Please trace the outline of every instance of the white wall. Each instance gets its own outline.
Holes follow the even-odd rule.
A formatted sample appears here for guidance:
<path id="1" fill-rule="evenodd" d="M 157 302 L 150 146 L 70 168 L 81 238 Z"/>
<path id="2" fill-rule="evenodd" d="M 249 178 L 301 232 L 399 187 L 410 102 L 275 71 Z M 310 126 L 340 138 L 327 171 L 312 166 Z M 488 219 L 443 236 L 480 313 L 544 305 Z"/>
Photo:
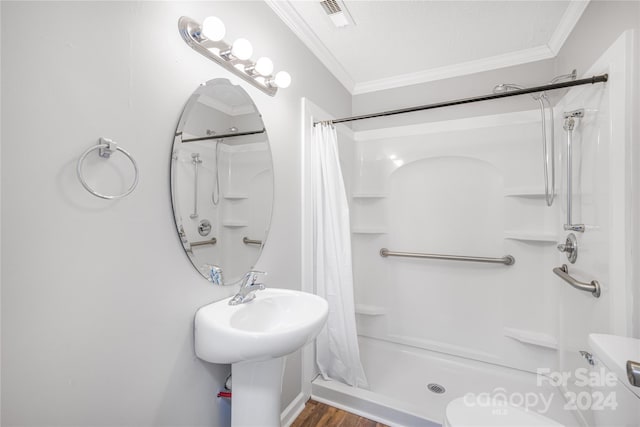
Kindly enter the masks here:
<path id="1" fill-rule="evenodd" d="M 438 102 L 490 94 L 495 85 L 502 83 L 514 83 L 526 86 L 533 86 L 549 80 L 554 76 L 554 64 L 552 59 L 520 65 L 425 83 L 358 95 L 353 97 L 353 113 L 357 115 L 422 105 Z M 507 99 L 456 106 L 357 122 L 353 123 L 354 129 L 359 130 L 397 126 L 462 118 L 529 110 L 537 107 L 537 103 L 528 97 L 513 97 Z"/>
<path id="2" fill-rule="evenodd" d="M 634 1 L 591 1 L 561 50 L 556 59 L 556 68 L 560 69 L 575 66 L 583 69 L 594 63 L 623 32 L 630 29 L 634 31 L 635 38 L 633 72 L 632 102 L 628 112 L 630 120 L 634 151 L 630 160 L 634 166 L 632 191 L 634 212 L 638 212 L 640 208 L 640 147 L 638 140 L 640 133 L 640 123 L 637 119 L 640 106 L 640 2 Z M 640 237 L 640 228 L 636 217 L 631 221 L 631 226 L 636 228 L 628 231 L 634 235 L 634 267 L 631 272 L 632 280 L 636 287 L 636 295 L 640 295 Z M 640 298 L 635 299 L 634 321 L 635 327 L 634 336 L 640 337 Z"/>
<path id="3" fill-rule="evenodd" d="M 232 78 L 229 74 L 188 47 L 177 34 L 177 18 L 184 14 L 199 20 L 214 13 L 226 22 L 230 40 L 242 35 L 253 41 L 257 56 L 267 55 L 293 75 L 293 85 L 272 98 L 243 83 L 262 113 L 271 141 L 275 170 L 275 201 L 271 233 L 258 266 L 268 272 L 267 285 L 296 289 L 300 284 L 299 139 L 300 97 L 310 97 L 339 116 L 351 113 L 351 99 L 343 88 L 262 2 L 2 2 L 2 349 L 2 425 L 191 425 L 226 425 L 229 405 L 214 398 L 229 368 L 200 362 L 193 353 L 192 322 L 196 308 L 230 294 L 234 289 L 213 288 L 195 271 L 183 251 L 173 225 L 169 191 L 169 163 L 174 130 L 184 104 L 198 84 L 215 77 Z M 139 163 L 141 178 L 137 190 L 121 201 L 103 201 L 88 194 L 75 178 L 75 164 L 80 154 L 101 136 L 114 138 L 133 154 Z M 300 392 L 300 360 L 297 354 L 287 364 L 282 405 L 287 405 Z M 122 172 L 124 181 L 129 170 L 122 161 Z"/>

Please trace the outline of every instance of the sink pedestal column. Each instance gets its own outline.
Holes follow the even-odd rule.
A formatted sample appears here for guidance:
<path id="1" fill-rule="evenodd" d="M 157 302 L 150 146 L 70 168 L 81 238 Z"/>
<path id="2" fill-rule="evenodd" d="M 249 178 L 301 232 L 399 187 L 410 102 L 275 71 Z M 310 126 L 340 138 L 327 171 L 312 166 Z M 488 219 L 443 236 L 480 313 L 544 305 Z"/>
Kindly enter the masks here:
<path id="1" fill-rule="evenodd" d="M 231 423 L 232 427 L 281 427 L 281 396 L 285 357 L 278 358 L 259 362 L 248 361 L 232 364 L 232 400 Z"/>

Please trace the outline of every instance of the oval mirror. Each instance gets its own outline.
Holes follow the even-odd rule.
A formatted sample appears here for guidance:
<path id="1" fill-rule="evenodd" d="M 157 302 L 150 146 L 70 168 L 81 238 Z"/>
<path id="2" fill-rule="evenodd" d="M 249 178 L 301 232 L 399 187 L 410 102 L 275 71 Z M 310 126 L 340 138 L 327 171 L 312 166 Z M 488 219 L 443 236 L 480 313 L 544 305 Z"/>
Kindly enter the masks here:
<path id="1" fill-rule="evenodd" d="M 233 85 L 226 79 L 214 79 L 199 87 L 188 100 L 178 123 L 172 150 L 171 173 L 171 191 L 175 222 L 182 245 L 195 268 L 208 280 L 225 285 L 237 283 L 256 263 L 266 239 L 271 217 L 273 194 L 273 172 L 269 140 L 260 114 L 247 92 L 239 86 Z"/>

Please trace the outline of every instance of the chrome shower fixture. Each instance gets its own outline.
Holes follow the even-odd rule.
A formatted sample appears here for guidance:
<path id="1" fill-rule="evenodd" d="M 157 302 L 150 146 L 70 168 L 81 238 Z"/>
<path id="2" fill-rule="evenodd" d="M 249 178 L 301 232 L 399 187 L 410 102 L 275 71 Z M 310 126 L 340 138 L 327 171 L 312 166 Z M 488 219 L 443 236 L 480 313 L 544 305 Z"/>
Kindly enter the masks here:
<path id="1" fill-rule="evenodd" d="M 553 109 L 545 91 L 537 93 L 531 93 L 533 99 L 539 102 L 541 115 L 542 127 L 543 158 L 544 162 L 543 172 L 545 183 L 545 200 L 548 207 L 552 206 L 555 196 L 555 165 L 554 154 L 555 150 L 554 135 L 554 124 Z M 517 84 L 509 83 L 504 83 L 494 86 L 493 92 L 494 94 L 517 90 L 522 90 L 526 87 Z M 548 84 L 554 84 L 562 80 L 575 80 L 577 76 L 577 72 L 575 68 L 571 73 L 554 77 Z M 548 149 L 547 138 L 546 108 L 550 110 L 549 119 L 551 123 L 550 149 Z M 549 170 L 550 168 L 551 181 L 549 183 Z"/>
<path id="2" fill-rule="evenodd" d="M 572 197 L 573 191 L 572 178 L 573 174 L 572 169 L 573 133 L 578 119 L 584 118 L 585 109 L 581 108 L 576 110 L 563 113 L 564 123 L 563 127 L 567 134 L 567 154 L 566 159 L 567 163 L 566 167 L 567 171 L 567 207 L 566 205 L 567 222 L 563 225 L 564 230 L 571 231 L 585 232 L 585 224 L 574 224 L 572 220 Z"/>
<path id="3" fill-rule="evenodd" d="M 512 83 L 502 83 L 494 86 L 493 91 L 494 94 L 501 93 L 509 91 L 526 89 L 524 86 Z M 570 73 L 566 74 L 557 76 L 548 82 L 548 84 L 554 84 L 562 80 L 576 80 L 577 76 L 577 70 L 575 69 Z M 536 101 L 541 97 L 546 97 L 546 92 L 541 92 L 538 94 L 530 94 Z"/>
<path id="4" fill-rule="evenodd" d="M 558 76 L 552 79 L 549 83 L 552 84 L 559 82 L 557 81 L 566 80 L 576 80 L 577 76 L 577 70 L 573 69 L 571 73 Z"/>
<path id="5" fill-rule="evenodd" d="M 493 93 L 502 93 L 511 90 L 520 90 L 524 89 L 524 86 L 508 83 L 503 83 L 495 86 L 493 90 Z"/>
<path id="6" fill-rule="evenodd" d="M 194 20 L 183 15 L 178 22 L 179 32 L 186 43 L 194 50 L 271 96 L 275 96 L 279 88 L 287 88 L 291 82 L 291 76 L 285 71 L 280 71 L 273 75 L 274 64 L 268 57 L 262 57 L 254 61 L 250 60 L 254 50 L 251 44 L 246 38 L 238 38 L 231 45 L 222 40 L 226 32 L 225 24 L 219 18 L 212 16 L 205 19 L 201 25 Z"/>
<path id="7" fill-rule="evenodd" d="M 561 252 L 566 253 L 567 259 L 573 264 L 576 262 L 578 254 L 578 245 L 576 237 L 573 233 L 569 233 L 564 244 L 557 245 L 557 249 Z"/>

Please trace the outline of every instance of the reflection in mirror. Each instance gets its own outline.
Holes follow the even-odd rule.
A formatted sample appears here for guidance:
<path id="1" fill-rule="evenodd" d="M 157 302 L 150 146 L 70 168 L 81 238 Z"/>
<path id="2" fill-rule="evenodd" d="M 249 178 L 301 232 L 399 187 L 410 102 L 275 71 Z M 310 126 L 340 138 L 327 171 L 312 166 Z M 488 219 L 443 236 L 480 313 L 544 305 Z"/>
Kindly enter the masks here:
<path id="1" fill-rule="evenodd" d="M 192 263 L 204 277 L 215 283 L 227 285 L 237 283 L 246 272 L 253 268 L 265 243 L 271 218 L 273 194 L 273 171 L 268 137 L 261 116 L 250 97 L 240 86 L 231 85 L 227 79 L 214 79 L 199 87 L 189 99 L 180 118 L 173 146 L 171 169 L 171 190 L 176 227 L 183 246 Z"/>

